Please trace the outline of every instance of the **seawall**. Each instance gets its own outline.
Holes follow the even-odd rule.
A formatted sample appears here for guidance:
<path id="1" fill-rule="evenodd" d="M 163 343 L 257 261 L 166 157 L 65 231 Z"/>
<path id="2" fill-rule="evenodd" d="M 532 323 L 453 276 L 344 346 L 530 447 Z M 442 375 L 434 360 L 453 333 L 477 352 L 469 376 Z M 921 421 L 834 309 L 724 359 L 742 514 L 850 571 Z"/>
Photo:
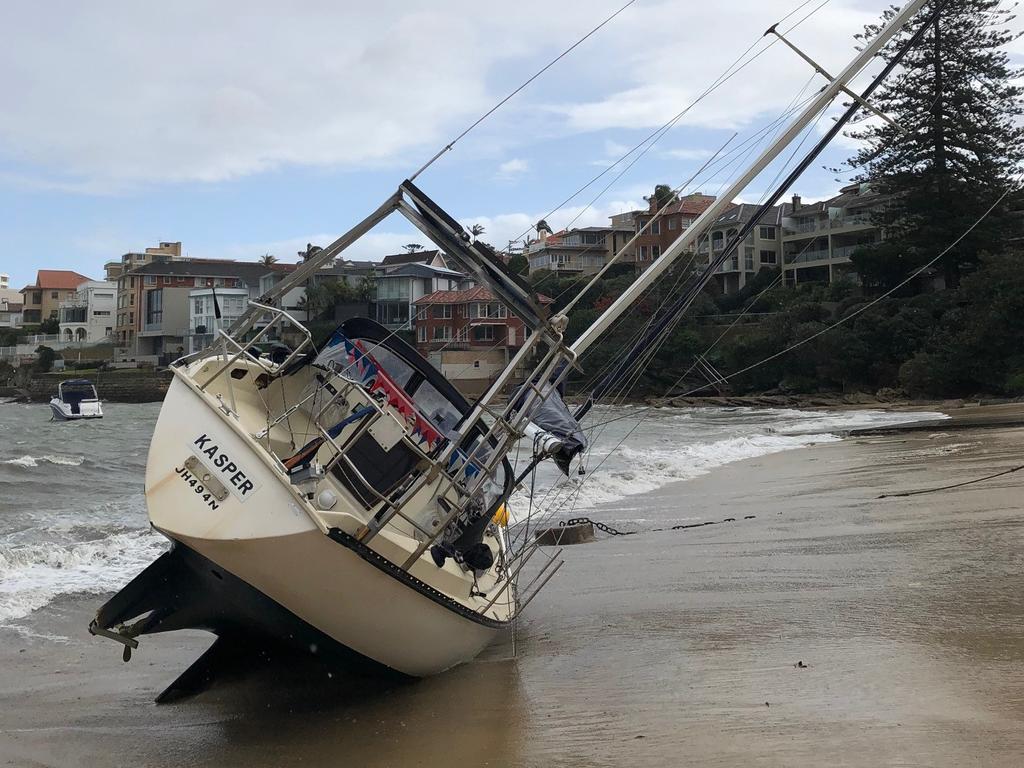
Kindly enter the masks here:
<path id="1" fill-rule="evenodd" d="M 119 402 L 138 403 L 163 401 L 173 375 L 169 370 L 137 369 L 115 369 L 107 371 L 90 371 L 86 372 L 70 371 L 43 374 L 37 373 L 17 382 L 18 387 L 28 392 L 32 402 L 48 402 L 56 393 L 60 381 L 78 378 L 86 378 L 94 384 L 101 400 Z"/>

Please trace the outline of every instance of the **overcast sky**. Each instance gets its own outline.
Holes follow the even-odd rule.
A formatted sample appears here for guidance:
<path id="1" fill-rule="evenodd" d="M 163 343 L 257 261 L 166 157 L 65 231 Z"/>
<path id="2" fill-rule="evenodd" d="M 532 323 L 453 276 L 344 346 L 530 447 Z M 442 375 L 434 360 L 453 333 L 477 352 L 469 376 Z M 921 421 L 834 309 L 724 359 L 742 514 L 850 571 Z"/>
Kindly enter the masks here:
<path id="1" fill-rule="evenodd" d="M 32 281 L 37 268 L 67 268 L 101 278 L 103 262 L 163 240 L 181 240 L 189 255 L 254 259 L 267 251 L 288 262 L 305 242 L 325 244 L 372 209 L 433 152 L 578 37 L 623 4 L 624 0 L 494 3 L 442 0 L 417 5 L 409 2 L 179 2 L 170 4 L 82 1 L 0 4 L 0 95 L 0 272 L 10 272 L 15 288 Z M 727 3 L 639 0 L 474 131 L 417 181 L 459 221 L 483 223 L 488 241 L 501 247 L 693 99 L 767 28 L 801 4 L 798 0 L 732 0 Z M 774 119 L 806 85 L 811 73 L 793 54 L 777 44 L 688 115 L 588 210 L 582 211 L 612 175 L 548 220 L 557 228 L 578 215 L 577 225 L 604 224 L 609 214 L 641 206 L 657 182 L 680 184 L 735 132 L 746 137 Z M 853 55 L 853 34 L 882 11 L 886 0 L 833 0 L 792 32 L 792 39 L 834 72 Z M 396 218 L 385 222 L 351 254 L 356 258 L 377 258 L 405 243 L 424 241 Z M 851 153 L 846 140 L 804 176 L 795 189 L 808 200 L 833 194 L 841 184 L 821 168 Z M 757 200 L 771 175 L 754 182 L 743 198 Z M 703 180 L 700 191 L 714 194 L 724 177 Z M 816 0 L 788 20 L 787 27 L 818 4 Z"/>

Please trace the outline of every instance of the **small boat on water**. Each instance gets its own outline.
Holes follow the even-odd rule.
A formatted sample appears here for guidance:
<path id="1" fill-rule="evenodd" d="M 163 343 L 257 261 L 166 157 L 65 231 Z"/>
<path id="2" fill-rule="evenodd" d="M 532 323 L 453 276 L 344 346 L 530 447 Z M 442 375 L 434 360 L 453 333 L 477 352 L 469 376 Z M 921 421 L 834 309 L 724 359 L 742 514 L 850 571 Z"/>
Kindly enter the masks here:
<path id="1" fill-rule="evenodd" d="M 101 404 L 95 386 L 88 379 L 74 379 L 60 382 L 57 395 L 49 401 L 53 419 L 61 421 L 87 419 L 97 419 L 103 416 Z"/>

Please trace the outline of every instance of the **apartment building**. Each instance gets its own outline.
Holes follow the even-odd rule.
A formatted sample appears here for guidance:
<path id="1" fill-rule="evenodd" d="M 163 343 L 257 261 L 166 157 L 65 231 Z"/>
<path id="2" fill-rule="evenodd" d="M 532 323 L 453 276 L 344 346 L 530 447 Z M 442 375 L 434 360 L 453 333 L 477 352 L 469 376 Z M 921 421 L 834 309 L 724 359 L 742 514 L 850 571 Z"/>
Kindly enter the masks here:
<path id="1" fill-rule="evenodd" d="M 417 349 L 465 394 L 479 395 L 525 342 L 528 330 L 522 320 L 513 314 L 486 287 L 478 286 L 463 290 L 441 290 L 422 297 L 415 302 L 416 312 L 414 322 Z M 539 296 L 541 304 L 550 304 L 553 300 L 546 296 Z"/>
<path id="2" fill-rule="evenodd" d="M 888 197 L 875 191 L 868 182 L 843 187 L 838 196 L 820 202 L 805 204 L 795 194 L 788 213 L 783 222 L 782 253 L 782 268 L 787 286 L 810 282 L 827 283 L 848 278 L 852 273 L 850 257 L 857 249 L 884 240 L 884 230 L 875 223 L 875 213 L 886 206 Z"/>
<path id="3" fill-rule="evenodd" d="M 407 330 L 412 328 L 412 320 L 415 310 L 415 303 L 424 297 L 438 291 L 453 291 L 470 287 L 473 281 L 467 276 L 454 270 L 425 263 L 407 263 L 396 266 L 385 266 L 383 273 L 377 274 L 376 287 L 376 320 L 391 330 Z"/>
<path id="4" fill-rule="evenodd" d="M 655 194 L 647 198 L 649 206 L 648 211 L 636 211 L 632 213 L 634 224 L 634 234 L 639 233 L 635 243 L 632 261 L 638 269 L 642 270 L 659 257 L 698 216 L 714 203 L 716 197 L 693 192 L 668 205 L 658 217 L 659 204 Z"/>
<path id="5" fill-rule="evenodd" d="M 35 283 L 26 287 L 21 290 L 23 309 L 23 322 L 27 324 L 37 324 L 45 320 L 58 318 L 61 303 L 73 297 L 79 285 L 89 280 L 89 278 L 76 272 L 67 270 L 38 270 Z"/>
<path id="6" fill-rule="evenodd" d="M 116 327 L 116 356 L 120 359 L 150 359 L 155 362 L 162 357 L 173 357 L 185 353 L 191 331 L 190 320 L 189 295 L 196 288 L 217 288 L 219 294 L 221 289 L 242 288 L 251 299 L 259 296 L 261 278 L 271 272 L 294 269 L 294 265 L 266 265 L 258 263 L 217 260 L 190 259 L 179 261 L 151 261 L 118 278 L 125 286 L 126 296 L 119 289 L 119 303 Z"/>
<path id="7" fill-rule="evenodd" d="M 0 273 L 0 290 L 8 290 L 10 287 L 10 279 L 9 274 L 5 273 Z"/>
<path id="8" fill-rule="evenodd" d="M 85 281 L 78 286 L 73 297 L 61 302 L 59 309 L 60 337 L 62 341 L 94 344 L 113 338 L 116 307 L 116 299 L 117 287 L 116 283 L 107 281 Z"/>
<path id="9" fill-rule="evenodd" d="M 22 319 L 23 297 L 19 292 L 9 289 L 0 289 L 0 328 L 20 328 L 22 324 Z"/>
<path id="10" fill-rule="evenodd" d="M 714 277 L 723 293 L 730 294 L 738 291 L 763 268 L 777 269 L 781 262 L 783 230 L 783 222 L 791 207 L 789 203 L 773 207 L 761 217 L 729 259 L 717 269 Z M 760 206 L 749 204 L 737 204 L 730 207 L 714 221 L 698 242 L 698 251 L 700 263 L 707 264 L 710 259 L 721 254 L 725 247 L 738 233 L 740 228 L 748 224 L 755 215 Z"/>
<path id="11" fill-rule="evenodd" d="M 625 246 L 634 234 L 632 226 L 619 222 L 607 227 L 584 227 L 552 233 L 546 222 L 542 220 L 537 226 L 537 238 L 529 242 L 524 249 L 531 274 L 543 269 L 565 275 L 596 274 L 610 258 Z M 633 259 L 625 258 L 627 262 Z"/>
<path id="12" fill-rule="evenodd" d="M 107 280 L 116 280 L 117 286 L 115 329 L 116 343 L 123 348 L 128 347 L 124 339 L 130 339 L 133 348 L 137 330 L 134 318 L 138 314 L 135 303 L 139 285 L 137 277 L 128 275 L 134 270 L 156 261 L 168 262 L 181 260 L 181 241 L 177 242 L 160 242 L 158 246 L 145 248 L 143 252 L 127 252 L 118 259 L 105 263 L 104 268 Z"/>
<path id="13" fill-rule="evenodd" d="M 189 353 L 198 352 L 212 343 L 218 330 L 229 328 L 247 309 L 250 292 L 248 287 L 225 287 L 217 288 L 212 286 L 192 289 L 188 293 L 188 343 L 185 350 Z M 220 318 L 216 317 L 219 310 Z"/>

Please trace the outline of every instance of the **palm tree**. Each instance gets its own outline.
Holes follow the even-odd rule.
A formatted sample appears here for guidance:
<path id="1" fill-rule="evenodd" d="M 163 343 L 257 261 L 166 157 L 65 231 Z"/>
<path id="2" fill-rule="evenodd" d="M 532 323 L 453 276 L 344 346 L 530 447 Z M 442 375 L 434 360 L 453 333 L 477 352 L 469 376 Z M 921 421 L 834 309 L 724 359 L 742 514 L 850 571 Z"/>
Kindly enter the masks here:
<path id="1" fill-rule="evenodd" d="M 469 226 L 469 232 L 473 237 L 475 239 L 485 232 L 485 227 L 481 224 L 477 223 Z"/>
<path id="2" fill-rule="evenodd" d="M 423 245 L 416 243 L 410 243 L 401 247 L 408 253 L 414 253 L 423 249 Z"/>
<path id="3" fill-rule="evenodd" d="M 277 262 L 277 258 L 273 255 L 268 253 L 259 258 L 258 263 L 265 266 L 269 266 Z"/>

